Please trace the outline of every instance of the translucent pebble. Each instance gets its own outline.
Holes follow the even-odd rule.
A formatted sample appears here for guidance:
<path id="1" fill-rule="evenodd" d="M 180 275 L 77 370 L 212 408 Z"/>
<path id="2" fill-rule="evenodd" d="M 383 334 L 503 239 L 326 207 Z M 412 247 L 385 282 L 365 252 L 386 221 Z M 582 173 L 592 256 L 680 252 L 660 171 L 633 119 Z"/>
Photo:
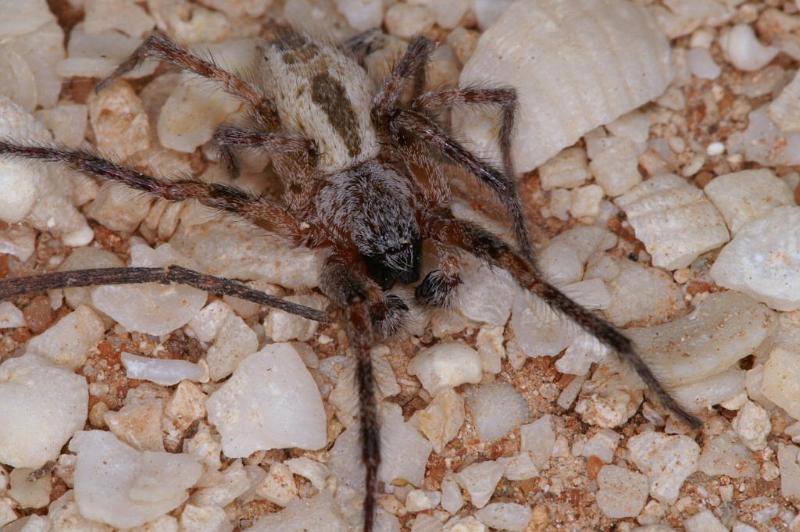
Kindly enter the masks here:
<path id="1" fill-rule="evenodd" d="M 80 306 L 76 310 L 65 316 L 41 334 L 31 339 L 27 346 L 27 352 L 39 355 L 49 359 L 56 364 L 74 369 L 80 367 L 88 358 L 89 350 L 97 344 L 104 336 L 105 326 L 101 318 L 90 308 L 86 306 Z"/>
<path id="2" fill-rule="evenodd" d="M 602 429 L 596 433 L 585 442 L 581 451 L 581 455 L 587 458 L 591 456 L 595 456 L 599 458 L 606 464 L 611 463 L 613 459 L 615 450 L 622 436 L 618 432 L 608 429 Z"/>
<path id="3" fill-rule="evenodd" d="M 530 418 L 530 410 L 526 400 L 510 383 L 489 383 L 470 387 L 466 395 L 468 405 L 482 443 L 496 440 L 515 429 Z"/>
<path id="4" fill-rule="evenodd" d="M 480 28 L 484 30 L 493 24 L 499 18 L 512 2 L 514 0 L 472 0 L 472 9 L 476 16 Z"/>
<path id="5" fill-rule="evenodd" d="M 457 473 L 455 477 L 458 482 L 467 492 L 473 505 L 477 508 L 482 508 L 488 503 L 505 469 L 502 463 L 495 461 L 483 461 L 468 466 Z"/>
<path id="6" fill-rule="evenodd" d="M 153 397 L 143 398 L 136 397 L 134 393 L 128 393 L 123 407 L 116 411 L 106 411 L 102 417 L 103 422 L 116 437 L 137 450 L 164 451 L 162 432 L 163 404 L 163 399 Z"/>
<path id="7" fill-rule="evenodd" d="M 128 378 L 146 380 L 160 385 L 169 386 L 177 384 L 183 380 L 188 380 L 202 382 L 208 379 L 207 372 L 199 365 L 184 360 L 164 359 L 159 359 L 122 352 L 121 359 Z"/>
<path id="8" fill-rule="evenodd" d="M 407 39 L 424 32 L 432 27 L 435 21 L 433 13 L 426 7 L 419 5 L 414 5 L 398 3 L 391 6 L 387 11 L 384 18 L 388 32 L 396 36 Z"/>
<path id="9" fill-rule="evenodd" d="M 37 509 L 45 507 L 49 504 L 50 500 L 51 486 L 52 477 L 49 473 L 42 475 L 38 478 L 33 474 L 35 470 L 28 468 L 16 468 L 9 475 L 9 488 L 7 492 L 22 508 L 30 508 Z"/>
<path id="10" fill-rule="evenodd" d="M 514 295 L 518 290 L 518 286 L 507 271 L 497 268 L 492 268 L 477 260 L 467 260 L 462 262 L 463 267 L 461 274 L 463 284 L 459 286 L 455 296 L 454 307 L 470 320 L 497 325 L 504 325 L 508 319 Z"/>
<path id="11" fill-rule="evenodd" d="M 600 470 L 597 477 L 598 488 L 597 497 L 597 504 L 604 515 L 613 519 L 618 519 L 638 516 L 647 500 L 649 489 L 648 478 L 641 474 L 615 465 L 605 465 Z"/>
<path id="12" fill-rule="evenodd" d="M 539 469 L 544 469 L 548 464 L 554 448 L 556 437 L 553 425 L 553 418 L 549 415 L 545 415 L 533 422 L 522 426 L 520 430 L 521 441 L 520 446 L 520 450 L 529 452 L 534 462 Z"/>
<path id="13" fill-rule="evenodd" d="M 796 419 L 800 419 L 800 384 L 795 377 L 800 369 L 800 353 L 779 347 L 772 350 L 764 367 L 760 390 L 765 397 L 782 408 L 791 416 Z"/>
<path id="14" fill-rule="evenodd" d="M 686 532 L 726 532 L 729 530 L 709 509 L 705 509 L 684 520 L 684 525 Z"/>
<path id="15" fill-rule="evenodd" d="M 57 530 L 65 532 L 110 532 L 111 528 L 104 524 L 89 520 L 81 515 L 74 495 L 74 490 L 70 489 L 64 493 L 61 497 L 52 502 L 48 508 L 48 518 L 53 530 Z"/>
<path id="16" fill-rule="evenodd" d="M 318 530 L 328 532 L 345 532 L 347 528 L 345 521 L 330 493 L 325 490 L 312 497 L 303 499 L 295 499 L 283 511 L 276 513 L 269 513 L 257 520 L 249 530 L 253 532 L 271 532 L 277 530 Z"/>
<path id="17" fill-rule="evenodd" d="M 90 121 L 97 140 L 97 147 L 101 152 L 123 161 L 135 153 L 150 147 L 150 125 L 141 100 L 130 85 L 123 81 L 118 81 L 98 93 L 91 92 L 88 101 L 88 105 Z"/>
<path id="18" fill-rule="evenodd" d="M 737 69 L 750 72 L 759 70 L 768 64 L 779 52 L 775 47 L 762 45 L 758 40 L 752 27 L 747 24 L 737 24 L 721 36 L 719 40 L 726 58 Z"/>
<path id="19" fill-rule="evenodd" d="M 45 0 L 32 0 L 24 2 L 19 2 L 15 0 L 2 0 L 0 3 L 0 12 L 4 13 L 0 22 L 0 37 L 7 37 L 25 34 L 33 31 L 50 21 L 54 19 Z"/>
<path id="20" fill-rule="evenodd" d="M 557 155 L 550 159 L 539 168 L 539 173 L 541 185 L 543 190 L 551 190 L 558 187 L 565 188 L 573 188 L 584 184 L 586 180 L 590 177 L 587 158 L 585 151 L 582 147 L 572 147 L 563 150 Z"/>
<path id="21" fill-rule="evenodd" d="M 442 481 L 442 492 L 441 503 L 444 510 L 452 514 L 457 513 L 463 506 L 464 502 L 460 487 L 456 481 L 451 476 L 447 476 Z"/>
<path id="22" fill-rule="evenodd" d="M 37 90 L 36 81 L 32 69 L 24 58 L 6 46 L 0 44 L 0 88 L 0 93 L 6 96 L 29 112 L 33 111 L 37 104 Z"/>
<path id="23" fill-rule="evenodd" d="M 721 175 L 711 180 L 704 188 L 705 193 L 722 214 L 732 234 L 736 234 L 747 223 L 769 214 L 777 207 L 794 205 L 794 198 L 792 192 L 786 182 L 778 177 L 769 169 L 757 169 L 737 172 Z"/>
<path id="24" fill-rule="evenodd" d="M 752 451 L 759 451 L 765 448 L 767 444 L 767 439 L 772 427 L 768 412 L 762 407 L 751 401 L 747 401 L 739 410 L 732 423 L 732 427 L 740 437 L 743 443 Z"/>
<path id="25" fill-rule="evenodd" d="M 778 447 L 777 456 L 780 469 L 781 483 L 781 494 L 785 497 L 795 497 L 800 496 L 800 456 L 799 454 L 800 448 L 794 445 L 786 445 L 779 442 Z"/>
<path id="26" fill-rule="evenodd" d="M 464 422 L 465 416 L 464 400 L 460 394 L 451 388 L 439 392 L 425 409 L 417 411 L 411 418 L 411 422 L 426 436 L 433 446 L 434 452 L 441 453 L 445 445 L 455 438 Z"/>
<path id="27" fill-rule="evenodd" d="M 781 130 L 785 132 L 795 132 L 800 131 L 800 89 L 800 76 L 795 75 L 791 82 L 783 88 L 780 94 L 769 105 L 767 109 L 770 117 Z"/>
<path id="28" fill-rule="evenodd" d="M 61 88 L 61 79 L 57 72 L 57 66 L 64 56 L 64 30 L 53 17 L 51 20 L 32 32 L 17 36 L 4 42 L 5 48 L 14 52 L 25 59 L 34 76 L 36 84 L 35 91 L 38 105 L 46 108 L 54 106 L 58 101 Z M 32 3 L 37 4 L 38 0 Z"/>
<path id="29" fill-rule="evenodd" d="M 603 189 L 598 185 L 594 184 L 584 186 L 571 190 L 572 202 L 569 211 L 572 216 L 579 219 L 584 218 L 595 219 L 600 213 L 600 203 L 603 197 L 604 193 Z"/>
<path id="30" fill-rule="evenodd" d="M 462 342 L 442 342 L 421 351 L 409 363 L 407 371 L 409 375 L 417 376 L 428 393 L 434 395 L 442 390 L 458 386 L 465 383 L 477 383 L 481 381 L 482 373 L 480 357 L 476 351 Z"/>
<path id="31" fill-rule="evenodd" d="M 0 189 L 5 191 L 0 197 L 0 220 L 9 223 L 15 223 L 24 219 L 29 213 L 37 198 L 37 183 L 39 179 L 37 169 L 31 165 L 24 165 L 16 161 L 5 160 L 0 162 Z"/>
<path id="32" fill-rule="evenodd" d="M 292 340 L 307 341 L 312 338 L 318 327 L 318 322 L 310 320 L 276 309 L 272 309 L 263 322 L 265 334 L 275 342 L 284 342 Z M 283 298 L 287 301 L 323 310 L 327 303 L 327 299 L 317 295 L 296 295 Z"/>
<path id="33" fill-rule="evenodd" d="M 44 359 L 34 355 L 27 355 L 6 360 L 0 367 L 0 402 L 5 406 L 0 412 L 0 425 L 3 429 L 0 433 L 0 463 L 18 467 L 38 468 L 48 461 L 56 459 L 62 447 L 74 432 L 82 428 L 87 417 L 88 389 L 85 378 L 65 369 L 56 367 Z"/>
<path id="34" fill-rule="evenodd" d="M 688 59 L 689 69 L 693 75 L 701 79 L 707 79 L 712 80 L 718 78 L 721 73 L 721 67 L 717 65 L 707 48 L 703 47 L 694 47 L 689 50 Z"/>
<path id="35" fill-rule="evenodd" d="M 724 475 L 734 478 L 754 478 L 758 476 L 758 465 L 753 458 L 753 454 L 748 448 L 744 446 L 736 433 L 729 429 L 718 435 L 705 438 L 703 449 L 698 462 L 698 470 L 709 476 L 717 476 Z"/>
<path id="36" fill-rule="evenodd" d="M 180 516 L 180 529 L 189 532 L 215 531 L 216 532 L 227 532 L 234 529 L 233 525 L 222 508 L 218 506 L 196 506 L 192 504 L 186 504 L 183 509 Z"/>
<path id="37" fill-rule="evenodd" d="M 56 142 L 61 145 L 71 148 L 76 148 L 83 142 L 88 120 L 88 109 L 86 105 L 65 103 L 49 109 L 41 109 L 35 113 L 36 118 L 42 122 L 52 132 Z"/>
<path id="38" fill-rule="evenodd" d="M 671 388 L 670 392 L 675 399 L 690 412 L 701 412 L 715 405 L 729 401 L 741 394 L 745 389 L 745 371 L 733 367 L 722 372 L 699 381 Z"/>
<path id="39" fill-rule="evenodd" d="M 380 27 L 383 19 L 383 0 L 335 0 L 336 5 L 340 13 L 342 13 L 350 26 L 359 31 L 365 31 L 374 28 Z"/>
<path id="40" fill-rule="evenodd" d="M 121 267 L 125 264 L 117 255 L 107 250 L 96 247 L 80 247 L 73 250 L 70 254 L 59 266 L 58 271 L 67 271 L 96 268 Z M 71 308 L 76 309 L 82 305 L 91 306 L 91 293 L 94 287 L 73 287 L 63 289 L 65 299 L 67 303 Z"/>
<path id="41" fill-rule="evenodd" d="M 610 137 L 604 144 L 604 149 L 593 156 L 589 166 L 596 181 L 603 189 L 606 195 L 616 197 L 626 192 L 641 181 L 642 177 L 638 169 L 638 158 L 642 151 L 631 139 L 620 137 Z"/>
<path id="42" fill-rule="evenodd" d="M 519 109 L 513 142 L 513 157 L 520 173 L 532 170 L 597 126 L 605 124 L 659 96 L 672 78 L 669 43 L 644 7 L 617 0 L 584 0 L 566 3 L 556 0 L 540 2 L 526 1 L 512 3 L 481 37 L 477 49 L 462 70 L 460 86 L 506 84 L 515 87 L 519 96 Z M 491 109 L 481 112 L 455 109 L 453 118 L 454 128 L 480 153 L 497 153 L 496 134 L 496 111 Z M 481 10 L 475 9 L 481 25 Z"/>
<path id="43" fill-rule="evenodd" d="M 637 238 L 643 242 L 655 266 L 671 270 L 688 266 L 700 254 L 720 246 L 729 240 L 728 230 L 721 215 L 700 190 L 682 178 L 671 174 L 652 177 L 616 199 L 617 205 L 625 212 Z"/>
<path id="44" fill-rule="evenodd" d="M 23 327 L 26 325 L 26 321 L 22 311 L 17 308 L 13 303 L 6 301 L 4 302 L 0 302 L 0 329 Z"/>
<path id="45" fill-rule="evenodd" d="M 191 455 L 148 451 L 140 452 L 119 441 L 113 434 L 105 431 L 84 431 L 77 434 L 70 443 L 70 450 L 77 454 L 74 485 L 76 499 L 82 516 L 120 528 L 128 528 L 142 525 L 178 507 L 188 498 L 188 490 L 199 480 L 203 468 Z"/>
<path id="46" fill-rule="evenodd" d="M 515 532 L 521 532 L 525 530 L 532 517 L 532 510 L 529 506 L 513 503 L 491 503 L 476 512 L 475 514 L 479 521 L 488 527 L 500 530 L 507 530 Z"/>
<path id="47" fill-rule="evenodd" d="M 405 504 L 406 506 L 406 510 L 410 512 L 417 512 L 432 509 L 439 505 L 441 498 L 439 491 L 434 491 L 415 489 L 408 493 Z"/>
<path id="48" fill-rule="evenodd" d="M 289 344 L 271 344 L 242 361 L 231 378 L 210 397 L 207 403 L 209 421 L 215 425 L 222 436 L 224 453 L 230 457 L 246 457 L 258 450 L 293 447 L 308 449 L 320 449 L 327 441 L 326 419 L 319 390 L 295 349 Z"/>
<path id="49" fill-rule="evenodd" d="M 777 310 L 788 311 L 800 309 L 800 233 L 796 230 L 800 222 L 800 206 L 778 207 L 765 216 L 744 225 L 737 234 L 733 241 L 726 245 L 720 253 L 710 271 L 711 276 L 718 285 L 745 293 Z"/>
<path id="50" fill-rule="evenodd" d="M 469 8 L 470 0 L 411 0 L 409 3 L 428 7 L 432 12 L 435 18 L 436 24 L 442 28 L 451 29 L 455 28 L 463 18 Z"/>
<path id="51" fill-rule="evenodd" d="M 151 16 L 147 14 L 141 6 L 124 0 L 87 0 L 85 7 L 84 25 L 87 33 L 94 34 L 110 30 L 117 30 L 133 37 L 141 37 L 155 26 L 155 22 Z"/>
<path id="52" fill-rule="evenodd" d="M 694 440 L 686 436 L 678 435 L 669 436 L 661 433 L 646 432 L 630 438 L 627 444 L 631 460 L 648 477 L 650 488 L 650 495 L 661 502 L 667 504 L 674 504 L 678 497 L 680 488 L 686 478 L 697 470 L 698 459 L 700 454 L 700 448 Z"/>

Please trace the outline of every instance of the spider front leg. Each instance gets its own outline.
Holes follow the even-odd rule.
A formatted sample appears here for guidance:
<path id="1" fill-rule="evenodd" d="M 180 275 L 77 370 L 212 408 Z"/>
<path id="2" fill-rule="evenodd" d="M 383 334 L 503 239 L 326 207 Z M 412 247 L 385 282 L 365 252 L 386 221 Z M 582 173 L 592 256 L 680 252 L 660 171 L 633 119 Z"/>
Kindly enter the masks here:
<path id="1" fill-rule="evenodd" d="M 415 288 L 415 297 L 417 301 L 424 305 L 436 307 L 447 307 L 451 304 L 456 288 L 463 282 L 459 273 L 459 264 L 457 256 L 451 248 L 441 242 L 433 240 L 439 262 L 439 268 L 428 273 L 421 283 Z"/>
<path id="2" fill-rule="evenodd" d="M 612 325 L 575 302 L 557 288 L 546 281 L 530 262 L 513 251 L 510 246 L 494 235 L 475 224 L 447 216 L 437 215 L 426 220 L 425 234 L 438 241 L 459 248 L 509 272 L 521 286 L 537 295 L 550 307 L 571 320 L 604 344 L 617 352 L 621 358 L 631 365 L 645 384 L 665 407 L 693 428 L 702 427 L 702 421 L 688 412 L 669 394 L 637 352 L 630 339 L 620 332 Z"/>
<path id="3" fill-rule="evenodd" d="M 298 135 L 289 133 L 264 131 L 256 129 L 247 129 L 226 125 L 222 125 L 217 128 L 213 136 L 213 142 L 219 150 L 221 162 L 229 171 L 234 176 L 238 175 L 238 165 L 234 156 L 233 150 L 246 148 L 263 150 L 271 156 L 290 160 L 295 169 L 285 174 L 298 173 L 304 175 L 310 175 L 313 169 L 317 167 L 318 153 L 315 145 L 312 140 Z"/>
<path id="4" fill-rule="evenodd" d="M 372 116 L 379 123 L 385 123 L 389 118 L 400 100 L 407 80 L 413 78 L 414 98 L 424 89 L 425 79 L 425 68 L 434 48 L 434 43 L 426 37 L 418 36 L 410 42 L 404 54 L 393 69 L 391 75 L 384 81 L 383 85 L 373 100 Z"/>

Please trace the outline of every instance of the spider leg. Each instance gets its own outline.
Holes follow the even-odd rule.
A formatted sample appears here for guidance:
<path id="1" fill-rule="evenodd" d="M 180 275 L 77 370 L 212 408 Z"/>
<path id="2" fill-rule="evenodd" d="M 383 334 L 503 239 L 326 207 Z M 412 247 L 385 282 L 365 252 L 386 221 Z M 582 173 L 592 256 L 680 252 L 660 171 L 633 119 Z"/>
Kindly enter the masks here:
<path id="1" fill-rule="evenodd" d="M 176 283 L 191 286 L 219 296 L 227 295 L 236 297 L 274 308 L 309 319 L 326 323 L 331 320 L 326 312 L 283 300 L 279 298 L 254 289 L 241 282 L 202 273 L 174 265 L 160 268 L 148 267 L 122 267 L 53 272 L 23 277 L 0 280 L 0 301 L 19 295 L 53 289 L 75 287 L 121 284 L 135 284 L 155 282 L 163 284 Z"/>
<path id="2" fill-rule="evenodd" d="M 295 134 L 280 132 L 272 132 L 249 128 L 244 128 L 228 125 L 222 125 L 217 128 L 213 137 L 213 141 L 220 151 L 221 162 L 234 176 L 238 174 L 238 167 L 233 154 L 233 148 L 256 148 L 261 149 L 273 156 L 288 157 L 292 159 L 295 165 L 305 168 L 304 175 L 309 173 L 317 165 L 318 155 L 316 147 L 312 140 Z"/>
<path id="3" fill-rule="evenodd" d="M 259 226 L 285 237 L 296 243 L 301 243 L 307 232 L 290 212 L 263 196 L 255 196 L 231 186 L 215 183 L 206 183 L 189 179 L 183 179 L 172 181 L 156 178 L 84 151 L 73 151 L 41 146 L 19 146 L 0 140 L 0 157 L 12 157 L 61 163 L 78 171 L 94 175 L 101 178 L 121 183 L 131 188 L 175 201 L 194 199 L 207 206 L 237 214 Z"/>
<path id="4" fill-rule="evenodd" d="M 384 123 L 395 109 L 402 95 L 406 80 L 414 77 L 414 96 L 423 90 L 425 82 L 425 67 L 434 48 L 434 43 L 426 37 L 417 36 L 409 44 L 405 53 L 395 66 L 391 74 L 384 82 L 382 87 L 373 99 L 372 117 L 380 123 Z"/>
<path id="5" fill-rule="evenodd" d="M 449 306 L 456 288 L 462 283 L 459 271 L 458 257 L 452 248 L 437 240 L 432 240 L 439 260 L 440 268 L 429 272 L 420 284 L 415 288 L 415 297 L 417 301 L 425 305 L 437 307 L 445 307 Z"/>
<path id="6" fill-rule="evenodd" d="M 544 280 L 539 272 L 525 259 L 517 254 L 503 241 L 477 225 L 448 216 L 438 216 L 427 220 L 426 236 L 464 250 L 490 263 L 501 267 L 509 272 L 521 286 L 531 291 L 545 301 L 550 307 L 564 315 L 609 347 L 615 350 L 623 360 L 630 364 L 648 387 L 663 405 L 693 428 L 702 427 L 702 422 L 679 405 L 671 395 L 667 392 L 647 365 L 636 351 L 631 340 L 606 321 L 598 317 L 572 300 L 557 288 Z"/>
<path id="7" fill-rule="evenodd" d="M 212 62 L 201 58 L 175 42 L 160 30 L 155 29 L 132 54 L 129 58 L 119 65 L 113 73 L 99 83 L 95 88 L 98 92 L 123 75 L 135 68 L 147 58 L 151 58 L 167 62 L 180 68 L 220 83 L 227 92 L 239 98 L 251 106 L 264 124 L 275 128 L 279 125 L 279 121 L 274 103 L 257 89 L 239 77 L 223 69 Z"/>
<path id="8" fill-rule="evenodd" d="M 523 257 L 528 261 L 532 261 L 532 250 L 514 180 L 475 155 L 445 133 L 439 125 L 432 119 L 420 112 L 408 109 L 397 109 L 389 127 L 395 142 L 400 145 L 416 142 L 421 142 L 444 155 L 456 164 L 465 168 L 493 191 L 503 203 L 512 220 L 516 237 Z"/>
<path id="9" fill-rule="evenodd" d="M 375 50 L 383 46 L 385 41 L 383 33 L 377 28 L 373 28 L 357 34 L 342 43 L 343 48 L 349 52 L 363 66 L 364 58 Z"/>

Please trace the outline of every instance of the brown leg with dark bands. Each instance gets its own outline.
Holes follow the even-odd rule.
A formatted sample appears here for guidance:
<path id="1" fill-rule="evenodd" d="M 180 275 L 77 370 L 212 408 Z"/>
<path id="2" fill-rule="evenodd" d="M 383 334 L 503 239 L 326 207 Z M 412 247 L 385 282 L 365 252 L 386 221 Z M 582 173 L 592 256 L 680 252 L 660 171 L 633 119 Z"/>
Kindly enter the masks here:
<path id="1" fill-rule="evenodd" d="M 374 118 L 380 123 L 384 122 L 397 105 L 402 95 L 406 80 L 413 77 L 415 85 L 415 90 L 425 83 L 424 69 L 434 48 L 434 43 L 428 38 L 420 36 L 413 39 L 409 44 L 405 53 L 395 66 L 391 74 L 384 82 L 381 88 L 374 98 L 372 113 Z"/>
<path id="2" fill-rule="evenodd" d="M 224 125 L 217 128 L 213 137 L 213 141 L 220 151 L 220 161 L 234 176 L 238 174 L 238 167 L 232 149 L 255 148 L 259 149 L 273 156 L 291 156 L 297 165 L 301 165 L 306 168 L 305 174 L 310 174 L 311 170 L 317 166 L 318 154 L 315 144 L 312 140 L 296 135 L 279 132 L 269 132 L 256 129 L 246 129 L 233 126 Z"/>
<path id="3" fill-rule="evenodd" d="M 541 298 L 552 308 L 570 319 L 604 344 L 617 352 L 619 356 L 632 366 L 643 381 L 665 407 L 693 428 L 702 427 L 702 421 L 682 408 L 663 387 L 651 370 L 637 353 L 630 339 L 620 332 L 612 325 L 576 303 L 555 287 L 544 280 L 528 261 L 518 255 L 503 241 L 475 224 L 451 218 L 438 218 L 429 220 L 426 232 L 432 238 L 460 248 L 490 263 L 507 270 L 521 286 L 526 288 Z"/>
<path id="4" fill-rule="evenodd" d="M 175 283 L 191 286 L 219 296 L 233 296 L 280 310 L 312 320 L 322 322 L 332 321 L 326 312 L 283 300 L 279 298 L 254 289 L 241 282 L 201 273 L 178 266 L 169 266 L 160 268 L 138 267 L 103 268 L 82 270 L 53 272 L 17 278 L 4 279 L 0 280 L 0 300 L 6 300 L 14 296 L 54 289 L 64 288 L 121 284 L 137 284 L 154 282 L 164 284 Z"/>

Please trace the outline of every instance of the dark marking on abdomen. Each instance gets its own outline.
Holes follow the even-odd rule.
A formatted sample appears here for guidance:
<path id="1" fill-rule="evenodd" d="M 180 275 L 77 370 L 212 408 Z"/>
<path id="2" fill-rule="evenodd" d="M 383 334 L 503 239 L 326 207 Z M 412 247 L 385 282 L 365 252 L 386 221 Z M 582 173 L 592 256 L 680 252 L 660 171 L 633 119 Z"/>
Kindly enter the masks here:
<path id="1" fill-rule="evenodd" d="M 345 143 L 350 157 L 355 157 L 361 153 L 361 140 L 355 113 L 344 88 L 341 83 L 326 73 L 320 73 L 313 77 L 311 84 L 311 91 L 312 101 L 319 106 L 326 115 L 331 125 Z"/>

